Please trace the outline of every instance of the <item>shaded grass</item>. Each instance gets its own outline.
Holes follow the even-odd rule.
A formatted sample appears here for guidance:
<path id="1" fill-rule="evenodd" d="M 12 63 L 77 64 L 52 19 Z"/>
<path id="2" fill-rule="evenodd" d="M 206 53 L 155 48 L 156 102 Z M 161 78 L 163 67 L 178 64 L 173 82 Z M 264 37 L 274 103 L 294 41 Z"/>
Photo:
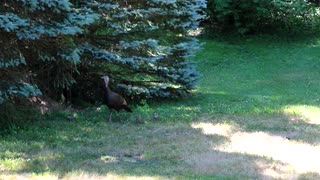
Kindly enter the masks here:
<path id="1" fill-rule="evenodd" d="M 145 124 L 141 126 L 133 124 L 108 124 L 103 121 L 93 121 L 84 118 L 87 115 L 79 114 L 79 118 L 71 122 L 66 120 L 59 120 L 54 122 L 46 120 L 39 122 L 29 129 L 22 129 L 2 139 L 0 147 L 3 151 L 0 152 L 1 164 L 0 162 L 1 171 L 7 174 L 33 173 L 40 174 L 49 172 L 61 178 L 67 177 L 70 172 L 75 172 L 96 173 L 102 175 L 106 175 L 113 172 L 117 174 L 123 174 L 129 176 L 144 176 L 146 175 L 166 177 L 172 177 L 179 172 L 187 172 L 188 167 L 183 165 L 181 161 L 181 155 L 191 147 L 196 146 L 198 137 L 194 136 L 195 130 L 190 130 L 187 124 L 177 124 L 170 127 L 165 127 L 159 123 L 149 124 Z M 162 167 L 160 172 L 158 167 Z"/>
<path id="2" fill-rule="evenodd" d="M 194 60 L 198 62 L 198 69 L 203 75 L 194 96 L 183 99 L 167 100 L 160 102 L 147 102 L 144 106 L 136 107 L 132 115 L 122 115 L 121 119 L 129 119 L 121 123 L 106 123 L 107 109 L 103 106 L 100 112 L 95 108 L 90 108 L 85 111 L 77 112 L 71 121 L 67 119 L 69 112 L 55 112 L 44 117 L 28 128 L 12 129 L 9 135 L 0 138 L 0 178 L 6 178 L 22 176 L 40 177 L 47 176 L 58 178 L 70 179 L 79 177 L 83 179 L 109 179 L 144 178 L 165 179 L 169 178 L 184 179 L 237 179 L 294 178 L 318 178 L 320 172 L 302 173 L 291 169 L 290 163 L 274 160 L 272 155 L 251 154 L 234 151 L 228 152 L 221 148 L 233 143 L 232 135 L 242 134 L 253 136 L 258 132 L 279 142 L 288 143 L 287 139 L 295 143 L 315 147 L 320 145 L 320 122 L 317 118 L 319 114 L 320 84 L 320 42 L 315 37 L 301 40 L 290 40 L 264 36 L 265 37 L 250 37 L 235 39 L 222 38 L 209 40 L 203 39 L 204 49 L 195 56 Z M 203 123 L 209 127 L 213 127 L 212 133 L 206 134 L 203 128 L 195 128 L 194 123 Z M 228 134 L 218 133 L 224 127 L 231 127 L 235 129 Z M 141 115 L 144 122 L 139 124 L 135 122 L 135 115 Z M 265 170 L 272 171 L 277 175 L 263 173 Z M 159 115 L 159 119 L 152 118 L 155 113 Z"/>

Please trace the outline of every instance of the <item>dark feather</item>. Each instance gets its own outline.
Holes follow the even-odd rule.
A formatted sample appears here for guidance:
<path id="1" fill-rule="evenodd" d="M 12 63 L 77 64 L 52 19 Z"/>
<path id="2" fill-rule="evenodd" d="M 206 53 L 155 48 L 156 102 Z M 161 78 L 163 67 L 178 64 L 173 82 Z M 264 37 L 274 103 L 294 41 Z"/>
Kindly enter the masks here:
<path id="1" fill-rule="evenodd" d="M 109 109 L 113 109 L 117 111 L 118 112 L 123 109 L 124 110 L 128 112 L 132 112 L 132 111 L 128 106 L 127 102 L 126 101 L 122 96 L 117 93 L 113 92 L 109 87 L 108 85 L 108 81 L 106 82 L 105 80 L 106 95 L 105 93 L 104 103 L 107 105 Z"/>

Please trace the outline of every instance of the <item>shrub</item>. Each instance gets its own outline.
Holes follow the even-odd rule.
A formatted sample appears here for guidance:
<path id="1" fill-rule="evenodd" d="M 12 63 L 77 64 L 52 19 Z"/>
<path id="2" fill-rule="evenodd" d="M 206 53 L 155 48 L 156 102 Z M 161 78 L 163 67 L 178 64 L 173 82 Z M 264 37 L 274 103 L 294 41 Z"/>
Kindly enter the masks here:
<path id="1" fill-rule="evenodd" d="M 223 31 L 235 29 L 240 33 L 245 33 L 249 31 L 252 31 L 259 27 L 263 22 L 267 20 L 265 18 L 271 15 L 270 11 L 269 11 L 271 4 L 269 0 L 263 0 L 259 1 L 253 0 L 208 0 L 208 14 L 210 19 L 210 23 L 215 26 L 219 27 Z"/>
<path id="2" fill-rule="evenodd" d="M 316 28 L 318 28 L 318 15 L 314 6 L 314 4 L 306 2 L 307 1 L 301 0 L 294 0 L 288 1 L 278 0 L 274 0 L 272 4 L 273 6 L 272 10 L 273 18 L 273 22 L 277 27 L 284 28 L 286 31 L 291 32 L 297 32 L 301 33 L 304 31 L 312 30 Z"/>
<path id="3" fill-rule="evenodd" d="M 267 29 L 272 31 L 277 30 L 295 31 L 306 30 L 300 27 L 313 26 L 317 15 L 313 4 L 302 0 L 253 0 L 209 0 L 207 9 L 211 28 L 219 29 L 222 31 L 231 31 L 235 30 L 241 34 L 253 32 L 259 32 L 264 31 Z"/>

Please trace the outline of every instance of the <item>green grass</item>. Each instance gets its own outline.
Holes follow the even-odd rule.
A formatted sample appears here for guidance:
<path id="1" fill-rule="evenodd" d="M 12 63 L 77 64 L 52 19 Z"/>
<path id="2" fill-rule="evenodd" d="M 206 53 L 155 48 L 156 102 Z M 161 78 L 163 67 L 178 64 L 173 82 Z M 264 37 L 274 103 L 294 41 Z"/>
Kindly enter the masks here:
<path id="1" fill-rule="evenodd" d="M 105 178 L 112 179 L 144 178 L 165 179 L 169 178 L 180 179 L 234 179 L 295 178 L 316 179 L 320 177 L 317 161 L 314 166 L 306 164 L 307 170 L 302 168 L 289 158 L 283 157 L 277 148 L 289 148 L 293 151 L 304 147 L 305 154 L 318 155 L 320 141 L 320 39 L 310 38 L 293 40 L 265 36 L 241 38 L 201 39 L 205 44 L 203 50 L 193 58 L 198 64 L 198 70 L 203 74 L 194 96 L 188 98 L 145 103 L 145 106 L 135 108 L 133 115 L 124 115 L 120 118 L 129 120 L 119 123 L 106 123 L 108 112 L 105 106 L 100 112 L 94 107 L 77 113 L 72 121 L 67 120 L 68 112 L 54 112 L 41 118 L 28 128 L 12 129 L 10 134 L 0 137 L 0 179 L 21 178 L 19 177 L 36 178 L 91 179 Z M 274 152 L 268 152 L 253 147 L 239 146 L 246 141 L 258 143 L 265 142 Z M 144 123 L 134 122 L 136 115 L 141 115 Z M 160 115 L 160 120 L 153 120 L 153 113 Z M 301 160 L 301 164 L 314 160 L 306 156 L 305 161 Z M 277 143 L 281 147 L 271 147 Z M 237 137 L 244 137 L 240 141 Z"/>
<path id="2" fill-rule="evenodd" d="M 201 80 L 199 89 L 197 90 L 198 96 L 184 101 L 180 104 L 175 102 L 171 104 L 175 107 L 195 112 L 216 114 L 217 113 L 231 114 L 238 113 L 270 113 L 281 112 L 281 108 L 290 105 L 318 105 L 320 101 L 319 88 L 320 82 L 319 78 L 320 72 L 320 45 L 315 40 L 286 42 L 285 40 L 275 39 L 268 37 L 253 37 L 230 41 L 220 40 L 221 41 L 203 40 L 206 44 L 205 49 L 194 58 L 199 64 L 199 70 L 203 75 Z"/>

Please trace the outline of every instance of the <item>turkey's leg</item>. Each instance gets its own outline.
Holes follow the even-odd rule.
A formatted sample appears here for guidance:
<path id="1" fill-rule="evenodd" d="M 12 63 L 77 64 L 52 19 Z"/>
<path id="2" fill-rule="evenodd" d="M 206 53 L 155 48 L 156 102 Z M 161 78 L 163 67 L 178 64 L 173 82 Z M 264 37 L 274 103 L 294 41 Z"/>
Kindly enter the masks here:
<path id="1" fill-rule="evenodd" d="M 110 110 L 109 121 L 110 122 L 112 122 L 112 110 Z"/>

